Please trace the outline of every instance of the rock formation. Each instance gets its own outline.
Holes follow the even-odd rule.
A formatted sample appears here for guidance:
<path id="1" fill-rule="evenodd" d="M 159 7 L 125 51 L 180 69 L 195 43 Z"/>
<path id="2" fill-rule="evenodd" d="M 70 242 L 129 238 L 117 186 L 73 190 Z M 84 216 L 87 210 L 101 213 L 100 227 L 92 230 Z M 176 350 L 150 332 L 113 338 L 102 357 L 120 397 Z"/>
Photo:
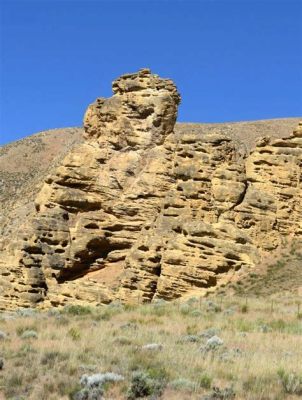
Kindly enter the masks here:
<path id="1" fill-rule="evenodd" d="M 190 129 L 183 133 L 175 133 L 174 129 L 180 97 L 173 82 L 154 75 L 146 68 L 137 73 L 125 75 L 113 82 L 113 96 L 108 99 L 100 98 L 87 109 L 84 119 L 84 142 L 73 148 L 53 174 L 49 175 L 35 201 L 36 211 L 30 220 L 25 222 L 16 237 L 3 252 L 0 260 L 1 274 L 1 307 L 62 305 L 72 302 L 108 303 L 116 298 L 123 301 L 151 301 L 156 298 L 173 299 L 194 294 L 201 295 L 226 283 L 238 274 L 253 267 L 264 254 L 281 246 L 284 238 L 302 235 L 301 211 L 302 125 L 289 137 L 282 139 L 261 138 L 250 154 L 244 154 L 228 135 L 214 132 L 200 136 Z"/>

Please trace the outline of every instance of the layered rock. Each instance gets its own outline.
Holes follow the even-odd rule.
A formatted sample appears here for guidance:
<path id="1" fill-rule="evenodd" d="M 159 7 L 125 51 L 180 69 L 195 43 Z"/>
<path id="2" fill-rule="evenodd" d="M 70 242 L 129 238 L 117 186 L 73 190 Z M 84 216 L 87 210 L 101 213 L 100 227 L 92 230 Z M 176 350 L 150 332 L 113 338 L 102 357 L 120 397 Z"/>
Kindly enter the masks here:
<path id="1" fill-rule="evenodd" d="M 143 226 L 154 219 L 160 208 L 159 201 L 165 194 L 171 179 L 165 174 L 170 167 L 171 161 L 162 145 L 166 137 L 172 133 L 177 114 L 177 107 L 180 97 L 172 81 L 163 79 L 151 74 L 149 70 L 142 70 L 135 74 L 124 75 L 113 83 L 114 96 L 109 99 L 99 99 L 87 109 L 84 119 L 85 137 L 86 141 L 69 153 L 54 175 L 48 177 L 36 200 L 37 212 L 30 224 L 25 225 L 23 234 L 9 249 L 10 257 L 6 256 L 4 269 L 7 269 L 5 281 L 11 283 L 9 291 L 7 282 L 4 291 L 8 299 L 13 298 L 22 298 L 21 302 L 35 302 L 47 299 L 53 304 L 59 304 L 76 296 L 79 300 L 110 301 L 112 294 L 108 295 L 107 284 L 113 274 L 118 276 L 123 271 L 122 264 L 128 251 L 139 235 Z M 113 265 L 105 279 L 106 287 L 102 283 L 102 278 L 96 272 Z M 15 270 L 22 270 L 22 281 L 16 277 Z M 33 282 L 32 277 L 37 276 L 39 271 L 39 279 Z M 83 282 L 77 283 L 84 276 Z"/>
<path id="2" fill-rule="evenodd" d="M 155 297 L 169 299 L 190 294 L 203 294 L 208 290 L 230 281 L 236 271 L 252 268 L 266 253 L 279 247 L 292 237 L 301 235 L 302 214 L 301 189 L 302 146 L 301 135 L 302 123 L 291 136 L 283 139 L 271 140 L 263 138 L 252 152 L 243 159 L 238 159 L 235 146 L 227 137 L 215 135 L 206 135 L 201 138 L 188 133 L 179 138 L 175 147 L 175 161 L 173 171 L 175 182 L 170 192 L 165 198 L 162 209 L 152 227 L 143 233 L 127 257 L 125 266 L 127 273 L 121 291 L 126 299 L 137 295 L 149 300 Z"/>
<path id="3" fill-rule="evenodd" d="M 113 96 L 108 99 L 98 99 L 88 108 L 84 118 L 84 142 L 70 151 L 56 171 L 47 178 L 35 201 L 36 213 L 20 229 L 19 236 L 2 252 L 1 267 L 2 307 L 34 304 L 61 305 L 71 302 L 107 303 L 115 299 L 126 301 L 151 301 L 156 298 L 173 299 L 194 294 L 201 295 L 229 281 L 237 274 L 254 266 L 264 254 L 280 246 L 285 238 L 301 235 L 301 209 L 302 125 L 288 138 L 272 140 L 264 137 L 250 154 L 244 154 L 241 147 L 227 135 L 214 132 L 202 135 L 190 130 L 177 134 L 173 131 L 180 97 L 173 82 L 159 77 L 144 69 L 135 74 L 124 75 L 113 83 Z"/>

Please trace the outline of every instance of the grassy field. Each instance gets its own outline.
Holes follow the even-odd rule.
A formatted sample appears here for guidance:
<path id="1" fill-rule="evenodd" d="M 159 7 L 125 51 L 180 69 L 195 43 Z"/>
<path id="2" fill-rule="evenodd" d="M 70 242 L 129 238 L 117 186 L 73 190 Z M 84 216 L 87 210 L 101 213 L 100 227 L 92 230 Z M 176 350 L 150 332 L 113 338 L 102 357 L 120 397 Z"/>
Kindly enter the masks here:
<path id="1" fill-rule="evenodd" d="M 73 306 L 59 310 L 44 311 L 22 310 L 15 314 L 2 313 L 0 323 L 0 340 L 3 365 L 0 375 L 0 399 L 33 399 L 38 400 L 67 399 L 84 400 L 148 398 L 213 400 L 220 399 L 269 400 L 294 399 L 302 397 L 302 316 L 298 296 L 290 295 L 275 300 L 235 297 L 223 297 L 207 299 L 192 298 L 185 303 L 161 303 L 127 307 L 117 304 L 94 308 Z"/>

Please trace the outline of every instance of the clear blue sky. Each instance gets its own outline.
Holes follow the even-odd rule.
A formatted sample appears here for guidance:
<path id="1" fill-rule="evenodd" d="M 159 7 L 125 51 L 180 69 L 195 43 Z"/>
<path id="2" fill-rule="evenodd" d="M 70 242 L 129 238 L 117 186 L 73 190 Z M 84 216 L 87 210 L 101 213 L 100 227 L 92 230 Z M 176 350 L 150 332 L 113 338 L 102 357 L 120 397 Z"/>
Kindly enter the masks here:
<path id="1" fill-rule="evenodd" d="M 194 0 L 160 0 L 117 1 L 113 0 L 35 0 L 0 0 L 1 27 L 0 34 L 0 145 L 39 131 L 59 127 L 81 125 L 84 110 L 97 96 L 111 96 L 111 80 L 124 73 L 135 71 L 143 67 L 150 67 L 154 73 L 171 78 L 175 81 L 182 95 L 182 102 L 179 112 L 179 121 L 202 122 L 214 122 L 262 119 L 302 115 L 302 0 Z"/>

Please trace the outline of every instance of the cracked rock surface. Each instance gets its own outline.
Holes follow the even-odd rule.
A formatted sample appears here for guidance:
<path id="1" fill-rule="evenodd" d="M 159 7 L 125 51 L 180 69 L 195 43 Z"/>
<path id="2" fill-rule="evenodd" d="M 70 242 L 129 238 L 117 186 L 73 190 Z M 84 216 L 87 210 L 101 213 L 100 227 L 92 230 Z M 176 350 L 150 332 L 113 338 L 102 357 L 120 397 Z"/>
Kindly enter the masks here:
<path id="1" fill-rule="evenodd" d="M 218 130 L 206 130 L 201 134 L 193 128 L 178 130 L 174 128 L 180 96 L 173 81 L 155 76 L 146 68 L 137 73 L 124 75 L 113 82 L 113 96 L 108 99 L 100 98 L 87 109 L 84 119 L 84 138 L 71 148 L 55 169 L 51 170 L 35 199 L 35 209 L 1 245 L 0 307 L 63 305 L 69 303 L 108 303 L 117 299 L 125 302 L 161 299 L 170 300 L 181 297 L 204 294 L 226 283 L 242 271 L 251 269 L 267 253 L 281 246 L 284 238 L 302 235 L 301 210 L 302 124 L 288 137 L 258 139 L 256 146 L 249 153 L 233 137 Z"/>

